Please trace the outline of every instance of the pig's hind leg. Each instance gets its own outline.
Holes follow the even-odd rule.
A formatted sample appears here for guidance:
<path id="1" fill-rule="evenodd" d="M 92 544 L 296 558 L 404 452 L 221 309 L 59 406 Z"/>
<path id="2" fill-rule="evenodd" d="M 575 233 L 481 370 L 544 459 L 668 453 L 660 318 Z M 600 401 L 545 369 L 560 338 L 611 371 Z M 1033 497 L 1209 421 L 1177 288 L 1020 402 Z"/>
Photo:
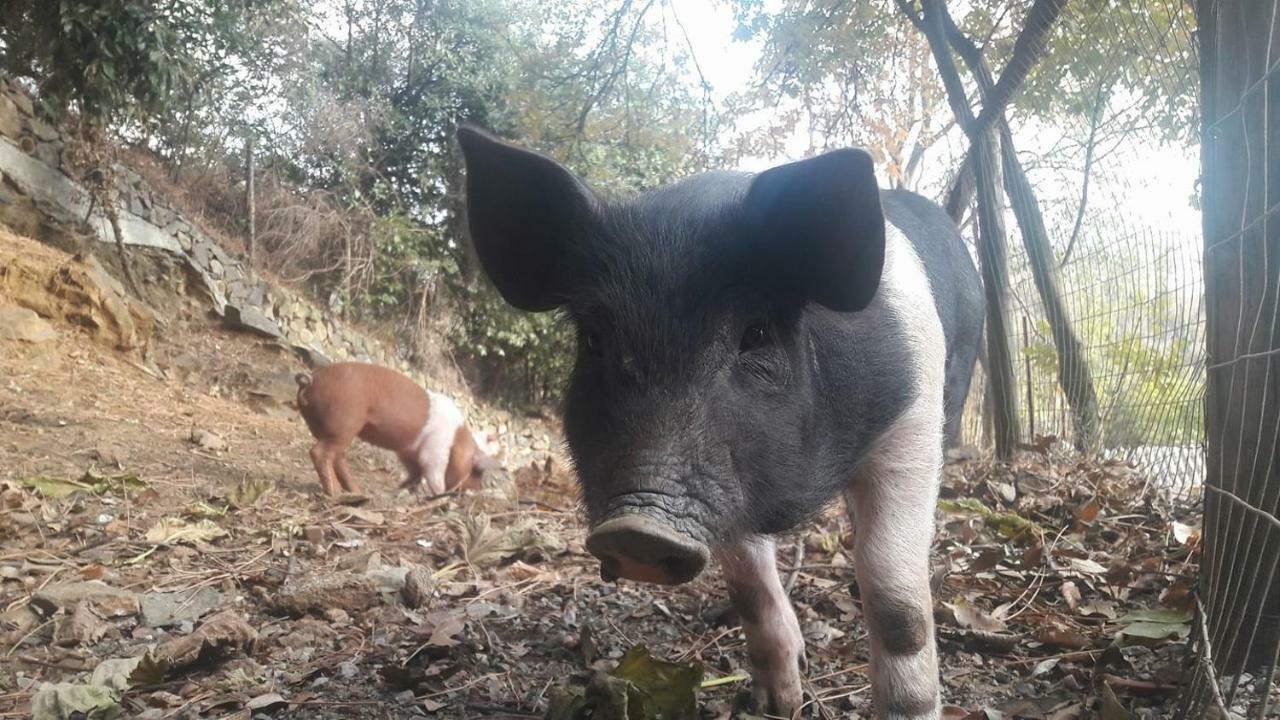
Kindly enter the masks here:
<path id="1" fill-rule="evenodd" d="M 906 412 L 882 439 L 861 467 L 846 494 L 855 529 L 855 564 L 870 641 L 871 680 L 877 718 L 897 720 L 935 720 L 940 715 L 940 695 L 930 587 L 929 553 L 933 539 L 938 477 L 941 465 L 942 429 L 940 408 L 929 409 L 930 403 L 921 403 Z"/>
<path id="2" fill-rule="evenodd" d="M 358 494 L 360 491 L 351 474 L 346 453 L 346 448 L 336 453 L 333 462 L 337 477 L 342 487 L 347 493 Z"/>
<path id="3" fill-rule="evenodd" d="M 800 671 L 804 660 L 804 642 L 797 618 L 777 572 L 775 543 L 772 538 L 756 537 L 735 544 L 719 553 L 732 603 L 741 620 L 746 639 L 753 680 L 753 695 L 759 710 L 777 716 L 790 717 L 800 708 L 802 699 Z"/>
<path id="4" fill-rule="evenodd" d="M 328 495 L 337 495 L 340 490 L 338 482 L 335 476 L 334 462 L 339 450 L 329 443 L 324 441 L 319 441 L 313 445 L 310 451 L 310 455 L 322 486 L 324 493 Z"/>

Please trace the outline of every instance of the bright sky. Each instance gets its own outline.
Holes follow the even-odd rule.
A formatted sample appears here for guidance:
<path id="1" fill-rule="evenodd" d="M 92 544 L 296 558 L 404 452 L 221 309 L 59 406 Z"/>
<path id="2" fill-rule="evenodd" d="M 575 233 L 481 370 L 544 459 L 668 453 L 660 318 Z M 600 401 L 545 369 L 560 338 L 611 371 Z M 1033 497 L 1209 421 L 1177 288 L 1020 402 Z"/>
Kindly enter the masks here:
<path id="1" fill-rule="evenodd" d="M 1131 227 L 1151 227 L 1179 235 L 1199 236 L 1200 215 L 1190 204 L 1198 171 L 1198 148 L 1162 146 L 1152 143 L 1136 144 L 1124 150 L 1133 169 L 1115 185 L 1124 187 L 1124 198 L 1106 198 L 1107 188 L 1097 188 L 1103 196 L 1096 200 L 1123 203 Z M 753 78 L 754 66 L 761 50 L 758 42 L 740 42 L 733 38 L 735 23 L 731 8 L 716 0 L 670 0 L 665 12 L 675 12 L 689 33 L 693 52 L 718 101 L 749 86 Z M 758 171 L 779 163 L 802 157 L 808 145 L 803 133 L 798 133 L 786 144 L 786 157 L 745 158 L 739 170 Z M 1048 137 L 1058 137 L 1054 133 L 1015 128 L 1019 150 L 1036 154 Z M 935 161 L 926 171 L 945 174 L 951 170 L 949 156 L 956 154 L 956 148 L 942 148 L 934 153 Z M 1069 198 L 1078 192 L 1079 175 L 1059 189 Z M 766 0 L 766 6 L 776 5 L 776 0 Z M 964 142 L 960 136 L 953 142 Z M 1041 184 L 1046 178 L 1035 178 Z"/>

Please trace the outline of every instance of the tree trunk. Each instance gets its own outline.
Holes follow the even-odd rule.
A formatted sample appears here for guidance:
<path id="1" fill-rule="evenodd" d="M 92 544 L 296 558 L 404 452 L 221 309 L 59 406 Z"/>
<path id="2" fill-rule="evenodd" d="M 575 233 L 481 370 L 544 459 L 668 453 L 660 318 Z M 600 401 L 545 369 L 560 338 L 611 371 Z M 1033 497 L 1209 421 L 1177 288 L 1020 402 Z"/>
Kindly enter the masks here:
<path id="1" fill-rule="evenodd" d="M 1015 377 L 1007 321 L 1007 295 L 1008 291 L 1007 250 L 1000 199 L 996 187 L 996 166 L 995 140 L 991 131 L 978 128 L 946 40 L 942 0 L 924 0 L 921 20 L 901 0 L 900 6 L 926 35 L 946 91 L 947 97 L 957 120 L 970 139 L 977 196 L 979 228 L 978 252 L 986 302 L 987 378 L 992 394 L 996 455 L 1001 459 L 1011 459 L 1018 440 L 1018 415 Z"/>
<path id="2" fill-rule="evenodd" d="M 1018 158 L 1009 126 L 1002 112 L 994 117 L 1000 140 L 1004 186 L 1020 229 L 1035 284 L 1043 306 L 1058 356 L 1058 379 L 1072 411 L 1074 443 L 1078 450 L 1091 451 L 1099 447 L 1101 424 L 1097 396 L 1088 360 L 1074 329 L 1060 290 L 1054 258 L 1038 200 Z M 976 79 L 985 108 L 994 108 L 996 85 L 978 47 L 962 33 L 943 8 L 943 20 L 949 42 L 965 62 Z"/>
<path id="3" fill-rule="evenodd" d="M 989 97 L 984 97 L 982 112 L 974 121 L 973 130 L 985 130 L 998 116 L 1002 118 L 1005 108 L 1045 50 L 1047 36 L 1068 0 L 1036 0 L 1027 15 L 1023 27 L 1015 41 L 1013 54 L 994 85 Z M 959 225 L 964 212 L 971 202 L 975 189 L 972 180 L 972 159 L 967 155 L 947 196 L 946 210 Z M 908 0 L 897 0 L 902 11 L 919 30 L 925 31 L 921 17 L 904 4 Z M 940 9 L 944 17 L 944 27 L 950 35 L 950 27 L 954 27 L 944 5 Z"/>
<path id="4" fill-rule="evenodd" d="M 1000 127 L 1005 187 L 1019 226 L 1037 290 L 1041 299 L 1058 356 L 1058 379 L 1072 411 L 1074 443 L 1079 451 L 1092 451 L 1098 449 L 1100 441 L 1100 417 L 1097 396 L 1088 359 L 1076 334 L 1060 290 L 1054 259 L 1038 201 L 1012 146 L 1012 137 L 1006 122 L 1001 118 Z"/>
<path id="5" fill-rule="evenodd" d="M 1008 288 L 1007 247 L 1002 208 L 997 190 L 995 140 L 988 129 L 973 139 L 979 227 L 979 256 L 986 300 L 987 354 L 989 360 L 988 379 L 992 392 L 995 449 L 998 459 L 1011 459 L 1018 441 L 1018 413 L 1015 375 L 1007 321 L 1007 292 Z"/>
<path id="6" fill-rule="evenodd" d="M 251 272 L 256 268 L 256 246 L 257 242 L 256 233 L 255 180 L 255 161 L 253 141 L 251 135 L 246 141 L 246 164 L 247 182 L 246 195 L 248 230 L 248 265 Z"/>
<path id="7" fill-rule="evenodd" d="M 119 258 L 127 285 L 136 298 L 142 299 L 142 295 L 138 284 L 132 270 L 123 240 L 123 233 L 120 225 L 119 210 L 113 198 L 108 197 L 110 190 L 103 187 L 102 192 L 104 196 L 100 204 L 109 222 L 114 238 Z"/>

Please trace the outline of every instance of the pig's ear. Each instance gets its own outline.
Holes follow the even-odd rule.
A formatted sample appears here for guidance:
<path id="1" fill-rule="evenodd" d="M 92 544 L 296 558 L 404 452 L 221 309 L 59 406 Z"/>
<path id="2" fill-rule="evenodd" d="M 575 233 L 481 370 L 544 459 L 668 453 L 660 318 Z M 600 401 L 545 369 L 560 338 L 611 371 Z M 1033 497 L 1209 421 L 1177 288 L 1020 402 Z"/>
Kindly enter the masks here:
<path id="1" fill-rule="evenodd" d="M 526 311 L 546 311 L 562 305 L 569 289 L 567 265 L 572 244 L 595 212 L 596 200 L 586 186 L 562 166 L 547 157 L 506 144 L 474 128 L 463 126 L 456 133 L 465 157 L 467 214 L 471 238 L 484 270 L 507 302 Z"/>
<path id="2" fill-rule="evenodd" d="M 858 311 L 868 306 L 879 285 L 885 254 L 885 224 L 871 157 L 862 150 L 842 149 L 764 171 L 754 179 L 743 203 L 750 236 L 755 240 L 752 262 L 762 272 L 762 278 L 787 294 L 843 312 Z"/>

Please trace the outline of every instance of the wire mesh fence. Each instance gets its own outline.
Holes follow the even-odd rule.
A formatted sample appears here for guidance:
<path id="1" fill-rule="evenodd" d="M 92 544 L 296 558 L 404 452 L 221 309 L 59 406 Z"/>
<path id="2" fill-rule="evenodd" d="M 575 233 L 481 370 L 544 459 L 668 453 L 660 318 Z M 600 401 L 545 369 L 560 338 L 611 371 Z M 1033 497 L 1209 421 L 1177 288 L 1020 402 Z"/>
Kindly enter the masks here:
<path id="1" fill-rule="evenodd" d="M 1068 128 L 1042 157 L 1023 159 L 1043 209 L 1055 267 L 1057 293 L 1049 297 L 1028 260 L 1031 248 L 1019 247 L 1022 220 L 1010 222 L 1007 341 L 1016 362 L 1018 436 L 1030 442 L 1043 435 L 1056 436 L 1102 456 L 1132 461 L 1175 502 L 1190 503 L 1199 499 L 1205 470 L 1203 409 L 1205 336 L 1199 217 L 1188 205 L 1195 188 L 1187 186 L 1180 197 L 1152 197 L 1152 187 L 1169 187 L 1162 163 L 1151 162 L 1152 149 L 1170 150 L 1187 178 L 1195 174 L 1195 148 L 1190 138 L 1170 138 L 1169 127 L 1191 127 L 1198 76 L 1193 11 L 1186 0 L 1149 0 L 1142 12 L 1106 13 L 1089 3 L 1068 4 L 1060 19 L 1061 36 L 1092 37 L 1096 45 L 1089 53 L 1057 55 L 1061 81 L 1096 96 L 1091 120 L 1085 128 Z M 989 447 L 993 423 L 987 378 L 981 368 L 975 377 L 966 414 L 965 440 Z M 1128 65 L 1143 74 L 1142 84 L 1153 91 L 1145 100 L 1118 88 L 1125 85 L 1116 68 Z M 1182 207 L 1185 212 L 1159 217 L 1137 212 L 1143 206 Z M 1031 145 L 1046 146 L 1044 128 Z M 1145 53 L 1134 65 L 1135 47 Z"/>
<path id="2" fill-rule="evenodd" d="M 1092 200 L 1067 198 L 1049 225 L 1062 301 L 1080 345 L 1096 407 L 1096 433 L 1090 432 L 1091 452 L 1132 461 L 1175 502 L 1204 510 L 1202 561 L 1194 629 L 1189 640 L 1188 674 L 1176 715 L 1184 718 L 1280 717 L 1280 692 L 1273 686 L 1280 646 L 1280 158 L 1274 149 L 1280 142 L 1280 0 L 1195 0 L 1195 30 L 1183 23 L 1167 23 L 1156 47 L 1191 48 L 1174 61 L 1150 63 L 1149 74 L 1173 103 L 1188 85 L 1200 88 L 1200 212 L 1166 223 L 1130 215 L 1126 198 L 1132 192 L 1144 150 L 1119 143 L 1096 159 L 1091 144 L 1085 172 Z M 1042 287 L 1037 287 L 1024 254 L 1017 248 L 1010 254 L 1007 337 L 1017 363 L 1019 435 L 1027 440 L 1048 434 L 1079 443 L 1083 416 L 1063 388 L 1072 368 L 1062 368 L 1061 338 L 1052 333 Z M 980 443 L 992 433 L 988 382 L 981 370 L 975 378 L 966 416 L 965 438 Z M 1135 38 L 1152 36 L 1154 11 L 1123 26 L 1087 28 L 1104 52 L 1125 52 Z M 1039 189 L 1054 186 L 1053 171 L 1033 170 Z M 1063 23 L 1088 22 L 1078 3 L 1063 16 Z M 1058 184 L 1080 188 L 1078 175 Z M 1092 67 L 1096 75 L 1107 72 L 1104 63 Z M 1102 88 L 1106 78 L 1085 77 Z"/>
<path id="3" fill-rule="evenodd" d="M 1201 48 L 1204 258 L 1208 360 L 1205 409 L 1207 452 L 1204 542 L 1193 672 L 1178 709 L 1183 717 L 1200 717 L 1210 707 L 1222 716 L 1243 715 L 1259 718 L 1274 715 L 1273 681 L 1280 644 L 1280 474 L 1277 440 L 1280 435 L 1280 159 L 1273 148 L 1280 143 L 1280 0 L 1201 0 L 1198 7 Z"/>
<path id="4" fill-rule="evenodd" d="M 1098 453 L 1135 463 L 1155 483 L 1183 502 L 1197 498 L 1204 473 L 1203 426 L 1204 330 L 1203 294 L 1197 235 L 1190 228 L 1185 232 L 1126 227 L 1126 219 L 1107 209 L 1078 240 L 1070 258 L 1058 268 L 1065 305 L 1083 349 L 1098 401 Z M 1027 267 L 1011 267 L 1010 311 L 1012 331 L 1008 339 L 1018 358 L 1019 426 L 1025 439 L 1040 436 L 1074 437 L 1074 414 L 1060 384 L 1057 353 L 1041 300 Z M 970 439 L 979 439 L 983 432 L 982 401 L 986 380 L 979 372 L 971 398 L 966 430 Z"/>

